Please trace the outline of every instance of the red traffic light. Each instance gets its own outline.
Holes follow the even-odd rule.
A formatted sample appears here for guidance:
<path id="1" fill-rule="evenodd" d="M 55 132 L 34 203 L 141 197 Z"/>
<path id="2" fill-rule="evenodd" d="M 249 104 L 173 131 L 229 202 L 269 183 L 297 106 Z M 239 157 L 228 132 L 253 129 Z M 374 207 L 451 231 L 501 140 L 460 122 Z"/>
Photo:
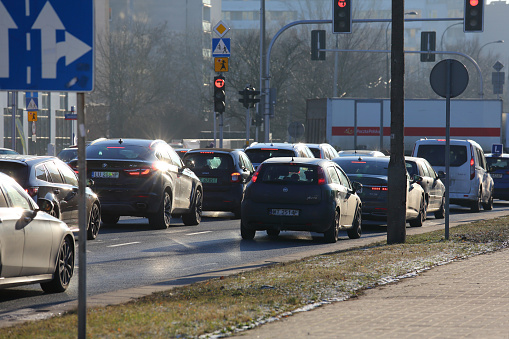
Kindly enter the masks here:
<path id="1" fill-rule="evenodd" d="M 338 6 L 341 7 L 345 7 L 346 5 L 346 1 L 344 0 L 338 0 Z M 476 0 L 472 0 L 470 1 L 474 1 Z"/>
<path id="2" fill-rule="evenodd" d="M 478 5 L 479 4 L 479 0 L 470 0 L 469 3 L 470 1 L 470 5 L 474 7 Z"/>
<path id="3" fill-rule="evenodd" d="M 216 88 L 223 88 L 225 84 L 225 83 L 224 79 L 220 78 L 219 78 L 215 79 L 215 80 L 214 84 Z"/>

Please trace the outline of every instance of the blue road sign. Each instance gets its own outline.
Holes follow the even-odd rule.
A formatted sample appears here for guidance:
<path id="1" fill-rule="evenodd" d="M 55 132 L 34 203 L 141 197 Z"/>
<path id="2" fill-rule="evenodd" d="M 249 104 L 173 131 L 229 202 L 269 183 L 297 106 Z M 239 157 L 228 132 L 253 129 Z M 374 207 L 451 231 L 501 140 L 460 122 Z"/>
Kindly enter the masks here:
<path id="1" fill-rule="evenodd" d="M 0 0 L 0 90 L 49 91 L 66 91 L 87 92 L 93 90 L 94 52 L 94 23 L 93 0 L 70 1 L 66 0 Z"/>
<path id="2" fill-rule="evenodd" d="M 212 41 L 212 56 L 215 57 L 230 57 L 230 38 L 213 38 Z"/>
<path id="3" fill-rule="evenodd" d="M 502 154 L 503 152 L 503 145 L 501 144 L 493 144 L 492 147 L 492 154 Z"/>

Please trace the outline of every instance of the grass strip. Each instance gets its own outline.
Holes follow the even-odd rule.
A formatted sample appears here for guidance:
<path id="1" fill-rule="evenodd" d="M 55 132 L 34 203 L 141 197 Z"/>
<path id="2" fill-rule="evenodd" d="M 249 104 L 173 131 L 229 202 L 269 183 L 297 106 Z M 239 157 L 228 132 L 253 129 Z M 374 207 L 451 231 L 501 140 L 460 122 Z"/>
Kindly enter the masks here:
<path id="1" fill-rule="evenodd" d="M 197 283 L 152 294 L 125 304 L 89 309 L 87 315 L 87 336 L 93 338 L 199 338 L 218 337 L 242 330 L 324 304 L 357 296 L 365 289 L 395 281 L 406 276 L 413 275 L 438 265 L 507 247 L 509 239 L 509 216 L 491 220 L 484 220 L 454 227 L 450 231 L 450 241 L 443 240 L 443 230 L 408 236 L 404 244 L 388 245 L 384 242 L 375 243 L 368 246 L 340 251 L 282 264 L 277 264 L 259 269 Z M 77 337 L 77 312 L 70 312 L 50 319 L 28 322 L 17 326 L 0 329 L 0 338 L 62 338 Z"/>

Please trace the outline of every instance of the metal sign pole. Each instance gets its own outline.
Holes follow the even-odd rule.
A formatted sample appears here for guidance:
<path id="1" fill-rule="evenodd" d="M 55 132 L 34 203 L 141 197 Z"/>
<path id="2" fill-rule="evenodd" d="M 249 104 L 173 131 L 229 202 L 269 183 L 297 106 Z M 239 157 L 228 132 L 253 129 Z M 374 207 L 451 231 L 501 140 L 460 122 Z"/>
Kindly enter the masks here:
<path id="1" fill-rule="evenodd" d="M 79 180 L 78 201 L 80 201 L 78 208 L 78 219 L 79 229 L 78 238 L 79 254 L 78 269 L 79 273 L 78 298 L 78 339 L 86 339 L 86 312 L 87 308 L 86 301 L 86 244 L 87 238 L 86 197 L 85 193 L 86 187 L 86 163 L 85 142 L 86 138 L 85 117 L 85 93 L 77 93 L 78 148 L 78 156 Z"/>
<path id="2" fill-rule="evenodd" d="M 445 215 L 445 239 L 449 241 L 449 202 L 450 180 L 450 110 L 451 88 L 451 60 L 449 59 L 447 60 L 446 75 L 446 134 L 445 157 L 446 180 Z"/>

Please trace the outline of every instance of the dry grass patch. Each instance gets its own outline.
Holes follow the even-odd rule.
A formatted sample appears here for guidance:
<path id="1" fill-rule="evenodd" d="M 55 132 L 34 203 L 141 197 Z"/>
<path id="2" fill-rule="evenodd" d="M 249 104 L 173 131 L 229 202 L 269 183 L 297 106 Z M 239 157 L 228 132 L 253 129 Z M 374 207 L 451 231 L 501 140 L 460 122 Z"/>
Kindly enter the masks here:
<path id="1" fill-rule="evenodd" d="M 451 228 L 449 241 L 443 240 L 443 230 L 407 237 L 406 244 L 388 245 L 384 243 L 312 257 L 289 263 L 275 265 L 219 279 L 215 279 L 154 294 L 126 304 L 90 309 L 87 318 L 87 333 L 89 337 L 114 338 L 142 337 L 147 338 L 193 338 L 201 336 L 216 336 L 251 327 L 275 317 L 285 317 L 300 308 L 345 299 L 361 293 L 363 289 L 390 282 L 410 273 L 414 274 L 425 269 L 457 259 L 496 250 L 505 247 L 509 238 L 509 217 L 482 221 Z M 0 329 L 0 338 L 64 338 L 75 337 L 77 332 L 77 313 L 70 313 L 55 318 L 23 324 L 13 328 Z"/>

